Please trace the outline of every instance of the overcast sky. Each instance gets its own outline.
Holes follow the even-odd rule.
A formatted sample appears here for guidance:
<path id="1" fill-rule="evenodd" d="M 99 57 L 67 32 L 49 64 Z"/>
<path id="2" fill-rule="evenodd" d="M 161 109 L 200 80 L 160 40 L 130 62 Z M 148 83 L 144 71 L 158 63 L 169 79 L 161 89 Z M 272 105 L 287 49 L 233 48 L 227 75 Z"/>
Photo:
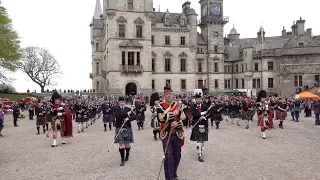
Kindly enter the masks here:
<path id="1" fill-rule="evenodd" d="M 2 0 L 2 4 L 7 8 L 9 14 L 13 21 L 13 25 L 21 38 L 21 47 L 34 46 L 45 47 L 53 54 L 58 61 L 64 73 L 57 81 L 57 89 L 91 89 L 91 79 L 88 78 L 91 71 L 91 56 L 90 31 L 89 25 L 93 17 L 96 0 Z M 242 38 L 255 37 L 261 25 L 265 27 L 266 36 L 280 36 L 283 26 L 289 31 L 293 22 L 297 20 L 301 17 L 306 20 L 306 28 L 313 28 L 313 35 L 320 35 L 319 10 L 320 0 L 306 0 L 302 1 L 298 0 L 224 0 L 224 16 L 229 16 L 230 21 L 225 27 L 225 32 L 229 33 L 234 21 L 235 27 Z M 16 72 L 11 76 L 16 79 L 13 84 L 19 92 L 24 92 L 28 89 L 39 92 L 40 88 L 25 75 L 20 72 Z M 187 0 L 154 0 L 154 6 L 157 12 L 160 4 L 160 10 L 165 12 L 168 8 L 170 12 L 181 12 L 181 5 Z M 200 17 L 200 9 L 199 0 L 189 0 L 192 7 L 198 12 L 198 20 Z"/>

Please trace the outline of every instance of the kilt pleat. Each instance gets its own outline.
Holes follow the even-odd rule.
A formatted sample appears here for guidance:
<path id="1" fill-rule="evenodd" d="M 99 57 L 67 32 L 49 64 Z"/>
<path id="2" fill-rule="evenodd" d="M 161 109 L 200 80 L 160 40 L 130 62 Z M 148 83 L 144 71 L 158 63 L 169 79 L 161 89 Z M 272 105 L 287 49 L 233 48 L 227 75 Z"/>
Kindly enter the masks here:
<path id="1" fill-rule="evenodd" d="M 201 133 L 199 131 L 199 127 L 197 126 L 193 128 L 191 133 L 190 140 L 193 141 L 208 141 L 208 134 L 209 130 L 208 127 L 205 127 L 205 132 Z"/>
<path id="2" fill-rule="evenodd" d="M 123 137 L 122 133 L 120 133 L 119 132 L 120 130 L 120 128 L 116 128 L 115 130 L 115 143 L 134 143 L 133 134 L 132 128 L 130 127 L 131 128 L 127 127 L 122 128 L 125 129 L 126 129 L 128 134 L 128 136 L 127 137 Z M 117 138 L 116 136 L 118 133 L 119 133 L 119 134 Z"/>

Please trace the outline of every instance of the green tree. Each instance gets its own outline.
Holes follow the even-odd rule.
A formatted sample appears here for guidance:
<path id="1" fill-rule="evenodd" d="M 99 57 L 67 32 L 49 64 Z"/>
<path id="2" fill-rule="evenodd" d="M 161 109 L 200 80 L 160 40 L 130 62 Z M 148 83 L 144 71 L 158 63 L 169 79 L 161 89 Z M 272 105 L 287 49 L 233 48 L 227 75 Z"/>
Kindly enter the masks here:
<path id="1" fill-rule="evenodd" d="M 10 77 L 9 79 L 4 73 L 9 71 L 13 72 L 17 70 L 17 65 L 21 56 L 19 42 L 20 44 L 19 38 L 17 32 L 13 29 L 12 25 L 12 21 L 9 17 L 7 13 L 6 8 L 3 7 L 0 0 L 0 81 L 10 81 Z"/>

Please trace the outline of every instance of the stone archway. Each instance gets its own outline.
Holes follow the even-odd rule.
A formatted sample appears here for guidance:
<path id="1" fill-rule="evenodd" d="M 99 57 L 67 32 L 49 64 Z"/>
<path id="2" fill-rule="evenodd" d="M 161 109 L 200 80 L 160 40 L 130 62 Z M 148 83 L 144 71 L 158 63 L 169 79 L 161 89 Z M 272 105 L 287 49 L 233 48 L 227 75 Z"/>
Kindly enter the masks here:
<path id="1" fill-rule="evenodd" d="M 137 93 L 137 85 L 135 83 L 131 82 L 127 84 L 125 88 L 125 94 L 128 95 L 136 95 Z"/>

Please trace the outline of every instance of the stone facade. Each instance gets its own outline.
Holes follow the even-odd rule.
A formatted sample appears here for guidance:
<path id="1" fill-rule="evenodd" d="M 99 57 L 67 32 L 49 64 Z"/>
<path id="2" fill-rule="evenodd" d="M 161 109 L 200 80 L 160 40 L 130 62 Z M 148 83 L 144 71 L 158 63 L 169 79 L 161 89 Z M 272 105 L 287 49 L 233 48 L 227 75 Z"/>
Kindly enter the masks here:
<path id="1" fill-rule="evenodd" d="M 241 39 L 239 34 L 234 27 L 225 38 L 223 33 L 224 26 L 230 18 L 223 16 L 223 0 L 200 0 L 201 9 L 200 20 L 194 9 L 190 8 L 190 1 L 182 4 L 182 12 L 178 13 L 164 12 L 155 12 L 152 0 L 104 0 L 102 13 L 99 0 L 97 0 L 96 10 L 91 24 L 92 64 L 92 70 L 90 74 L 93 89 L 100 93 L 123 94 L 141 93 L 149 94 L 153 91 L 161 92 L 166 83 L 170 83 L 175 92 L 184 92 L 198 88 L 207 87 L 209 91 L 214 91 L 224 89 L 264 89 L 271 93 L 275 93 L 287 97 L 300 88 L 306 85 L 312 86 L 320 73 L 320 36 L 312 36 L 312 29 L 304 29 L 305 20 L 300 19 L 292 25 L 292 31 L 288 32 L 283 28 L 281 36 L 271 37 L 265 37 L 264 27 L 260 28 L 256 38 Z M 197 32 L 197 27 L 201 27 L 201 33 Z"/>

